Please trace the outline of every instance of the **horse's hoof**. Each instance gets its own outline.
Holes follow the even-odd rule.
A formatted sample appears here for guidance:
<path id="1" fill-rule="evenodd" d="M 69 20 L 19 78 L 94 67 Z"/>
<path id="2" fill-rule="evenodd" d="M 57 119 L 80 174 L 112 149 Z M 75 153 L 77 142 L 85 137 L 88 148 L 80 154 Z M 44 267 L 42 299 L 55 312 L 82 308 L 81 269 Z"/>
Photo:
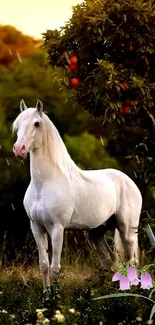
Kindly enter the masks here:
<path id="1" fill-rule="evenodd" d="M 50 293 L 51 291 L 51 287 L 50 286 L 46 286 L 48 287 L 44 289 L 43 294 L 46 293 Z"/>
<path id="2" fill-rule="evenodd" d="M 43 302 L 45 303 L 50 300 L 51 294 L 51 290 L 50 286 L 46 288 L 43 292 Z"/>

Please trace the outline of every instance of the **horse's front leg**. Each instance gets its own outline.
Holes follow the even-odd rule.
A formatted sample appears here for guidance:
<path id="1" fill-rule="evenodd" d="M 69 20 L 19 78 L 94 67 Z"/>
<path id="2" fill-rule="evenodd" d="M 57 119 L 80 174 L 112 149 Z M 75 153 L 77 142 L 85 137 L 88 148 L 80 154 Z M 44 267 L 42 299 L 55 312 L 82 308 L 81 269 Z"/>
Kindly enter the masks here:
<path id="1" fill-rule="evenodd" d="M 52 257 L 51 270 L 53 278 L 56 280 L 58 279 L 59 273 L 61 267 L 60 263 L 62 250 L 63 242 L 64 232 L 64 228 L 61 224 L 57 224 L 55 225 L 54 225 L 51 232 L 52 250 Z"/>
<path id="2" fill-rule="evenodd" d="M 47 233 L 41 228 L 36 224 L 33 222 L 31 222 L 31 229 L 35 240 L 37 245 L 39 256 L 39 262 L 40 270 L 42 274 L 43 282 L 43 290 L 45 293 L 49 286 L 50 288 L 49 270 L 49 266 L 48 247 L 48 242 Z"/>

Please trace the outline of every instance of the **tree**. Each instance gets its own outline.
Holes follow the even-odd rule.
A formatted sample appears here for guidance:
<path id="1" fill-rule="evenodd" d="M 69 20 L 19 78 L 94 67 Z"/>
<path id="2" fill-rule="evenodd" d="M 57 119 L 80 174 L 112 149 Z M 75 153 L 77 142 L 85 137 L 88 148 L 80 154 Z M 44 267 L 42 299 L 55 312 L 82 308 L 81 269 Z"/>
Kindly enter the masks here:
<path id="1" fill-rule="evenodd" d="M 109 142 L 109 147 L 111 154 L 121 160 L 132 167 L 132 172 L 130 175 L 139 186 L 143 194 L 144 201 L 148 201 L 147 190 L 154 190 L 155 184 L 155 178 L 154 174 L 155 164 L 155 111 L 154 111 L 155 99 L 155 0 L 84 0 L 82 4 L 73 7 L 73 13 L 71 18 L 66 25 L 59 30 L 47 31 L 44 35 L 44 45 L 48 54 L 48 64 L 53 67 L 59 66 L 62 70 L 62 76 L 59 81 L 61 86 L 67 89 L 70 97 L 92 116 L 97 117 L 101 116 L 106 124 L 111 123 L 111 139 Z M 73 56 L 77 58 L 77 69 L 70 69 L 70 60 Z M 70 82 L 73 77 L 78 78 L 79 84 L 74 89 Z M 155 227 L 154 221 L 152 221 L 153 226 Z"/>
<path id="2" fill-rule="evenodd" d="M 9 63 L 16 59 L 17 59 L 21 60 L 21 56 L 25 56 L 29 53 L 34 49 L 35 49 L 38 43 L 38 41 L 37 41 L 31 37 L 23 34 L 15 28 L 11 26 L 7 25 L 0 25 L 0 64 L 2 64 L 8 66 Z"/>
<path id="3" fill-rule="evenodd" d="M 68 23 L 58 31 L 47 31 L 44 35 L 44 44 L 47 50 L 50 66 L 62 66 L 66 79 L 64 79 L 66 87 L 68 88 L 71 75 L 66 59 L 65 52 L 70 56 L 75 55 L 78 60 L 77 72 L 71 74 L 79 76 L 80 84 L 72 94 L 83 108 L 89 111 L 91 115 L 97 116 L 104 115 L 104 118 L 112 121 L 117 120 L 126 123 L 125 115 L 130 121 L 145 124 L 145 118 L 147 114 L 150 119 L 154 104 L 155 60 L 154 62 L 155 50 L 155 2 L 152 0 L 95 0 L 85 0 L 82 4 L 74 7 L 72 17 Z"/>
<path id="4" fill-rule="evenodd" d="M 77 136 L 72 137 L 66 134 L 64 137 L 65 143 L 70 154 L 73 159 L 80 168 L 85 169 L 91 169 L 114 168 L 119 168 L 117 161 L 113 158 L 111 158 L 106 150 L 107 140 L 105 139 L 98 139 L 93 135 L 86 132 L 83 133 Z"/>

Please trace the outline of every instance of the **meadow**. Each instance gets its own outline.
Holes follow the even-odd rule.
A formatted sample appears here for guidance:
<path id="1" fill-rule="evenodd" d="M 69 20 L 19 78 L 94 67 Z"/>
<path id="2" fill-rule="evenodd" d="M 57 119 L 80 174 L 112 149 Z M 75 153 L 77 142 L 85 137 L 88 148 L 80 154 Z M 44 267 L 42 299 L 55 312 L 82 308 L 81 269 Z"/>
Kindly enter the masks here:
<path id="1" fill-rule="evenodd" d="M 0 325 L 23 325 L 56 324 L 61 323 L 71 325 L 108 325 L 153 324 L 153 321 L 149 321 L 150 312 L 153 304 L 144 299 L 137 297 L 128 297 L 109 299 L 94 300 L 94 298 L 116 293 L 120 293 L 118 282 L 112 282 L 112 278 L 114 274 L 114 270 L 110 269 L 101 269 L 94 255 L 93 262 L 88 257 L 87 261 L 80 257 L 78 263 L 75 257 L 70 266 L 64 259 L 63 261 L 60 282 L 57 284 L 51 282 L 51 294 L 42 295 L 42 281 L 39 269 L 37 264 L 32 266 L 19 266 L 21 265 L 12 266 L 1 269 L 0 278 Z M 145 296 L 149 296 L 150 290 L 144 290 L 139 287 L 133 286 L 132 289 L 124 292 L 137 293 Z M 143 253 L 143 263 L 147 261 Z M 154 292 L 151 298 L 155 300 Z M 151 274 L 153 278 L 153 270 Z"/>

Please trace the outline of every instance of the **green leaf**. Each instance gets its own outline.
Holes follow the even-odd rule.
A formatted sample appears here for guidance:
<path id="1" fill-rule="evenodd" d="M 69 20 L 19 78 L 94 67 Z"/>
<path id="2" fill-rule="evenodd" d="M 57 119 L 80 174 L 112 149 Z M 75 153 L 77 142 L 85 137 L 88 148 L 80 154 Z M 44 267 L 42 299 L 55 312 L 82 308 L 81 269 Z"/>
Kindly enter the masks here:
<path id="1" fill-rule="evenodd" d="M 148 320 L 152 320 L 153 316 L 155 312 L 155 304 L 154 304 L 151 311 L 150 315 L 150 319 Z"/>
<path id="2" fill-rule="evenodd" d="M 126 297 L 133 296 L 131 297 L 136 296 L 140 297 L 141 296 L 137 294 L 125 293 L 117 293 L 115 294 L 111 294 L 103 296 L 98 297 L 93 299 L 94 300 L 106 299 L 113 298 Z"/>
<path id="3" fill-rule="evenodd" d="M 116 108 L 115 107 L 114 103 L 110 102 L 109 104 L 112 109 Z"/>
<path id="4" fill-rule="evenodd" d="M 120 269 L 120 273 L 124 276 L 127 276 L 127 272 L 126 269 L 122 269 L 121 271 Z"/>
<path id="5" fill-rule="evenodd" d="M 127 262 L 126 264 L 126 268 L 125 266 L 126 270 L 129 270 L 127 269 L 131 267 L 131 266 L 130 262 Z"/>
<path id="6" fill-rule="evenodd" d="M 144 266 L 141 271 L 142 272 L 146 272 L 146 270 L 147 270 L 152 266 L 154 266 L 154 264 L 149 264 L 145 266 Z"/>
<path id="7" fill-rule="evenodd" d="M 149 298 L 151 298 L 153 293 L 154 291 L 155 293 L 155 288 L 153 289 L 152 290 L 149 295 Z"/>
<path id="8" fill-rule="evenodd" d="M 115 121 L 116 116 L 115 112 L 114 114 L 113 112 L 112 117 Z"/>
<path id="9" fill-rule="evenodd" d="M 97 300 L 106 299 L 113 298 L 128 297 L 136 297 L 143 298 L 147 300 L 148 300 L 154 304 L 155 304 L 155 301 L 154 301 L 151 299 L 145 296 L 137 294 L 127 293 L 115 293 L 117 294 L 113 294 L 97 297 L 98 298 L 93 298 L 93 300 Z"/>

